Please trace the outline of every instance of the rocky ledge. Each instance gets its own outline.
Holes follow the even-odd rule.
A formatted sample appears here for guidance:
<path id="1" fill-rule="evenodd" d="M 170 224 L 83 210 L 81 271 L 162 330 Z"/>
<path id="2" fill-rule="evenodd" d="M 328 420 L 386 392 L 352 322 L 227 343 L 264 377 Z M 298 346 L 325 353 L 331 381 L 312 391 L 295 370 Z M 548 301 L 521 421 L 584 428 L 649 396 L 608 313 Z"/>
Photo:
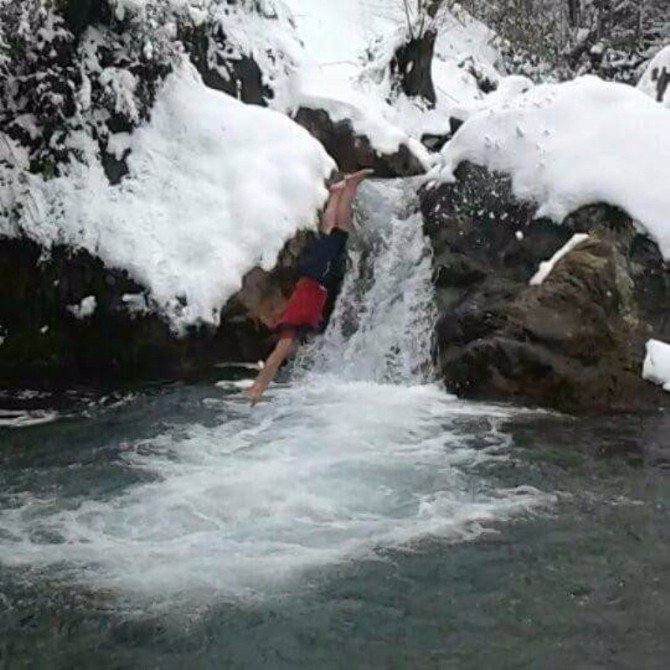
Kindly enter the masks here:
<path id="1" fill-rule="evenodd" d="M 311 234 L 303 231 L 287 244 L 281 253 L 276 268 L 269 273 L 256 268 L 245 276 L 242 289 L 222 310 L 220 327 L 194 327 L 183 337 L 178 337 L 159 316 L 146 291 L 123 271 L 105 267 L 99 259 L 82 250 L 56 246 L 46 255 L 40 246 L 28 239 L 0 239 L 0 273 L 5 279 L 0 286 L 0 384 L 92 382 L 98 380 L 187 378 L 201 375 L 220 362 L 257 361 L 266 355 L 272 343 L 268 326 L 281 309 L 297 278 L 297 262 Z"/>
<path id="2" fill-rule="evenodd" d="M 433 244 L 435 276 L 440 316 L 435 333 L 435 356 L 440 374 L 449 390 L 463 397 L 520 402 L 572 412 L 650 409 L 668 405 L 668 394 L 641 379 L 645 342 L 650 338 L 670 340 L 670 273 L 653 241 L 637 233 L 634 223 L 624 212 L 602 204 L 578 210 L 561 225 L 534 219 L 535 207 L 514 200 L 508 178 L 465 163 L 458 170 L 456 184 L 427 185 L 420 194 L 426 232 Z M 541 286 L 528 285 L 541 262 L 547 260 L 576 233 L 588 233 L 589 237 L 559 261 Z"/>

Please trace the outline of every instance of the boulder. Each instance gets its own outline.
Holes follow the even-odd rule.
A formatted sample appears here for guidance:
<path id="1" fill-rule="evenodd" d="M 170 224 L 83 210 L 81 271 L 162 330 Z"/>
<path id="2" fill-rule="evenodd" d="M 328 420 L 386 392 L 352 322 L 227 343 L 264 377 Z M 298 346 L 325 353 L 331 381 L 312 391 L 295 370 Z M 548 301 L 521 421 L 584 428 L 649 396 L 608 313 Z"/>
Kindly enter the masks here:
<path id="1" fill-rule="evenodd" d="M 669 338 L 670 275 L 653 241 L 638 234 L 632 220 L 621 211 L 603 204 L 585 208 L 572 215 L 560 226 L 546 220 L 534 220 L 534 206 L 515 201 L 508 178 L 465 163 L 458 169 L 459 182 L 423 189 L 421 199 L 426 231 L 433 243 L 435 280 L 440 316 L 436 329 L 435 363 L 449 390 L 465 397 L 519 402 L 569 411 L 601 411 L 649 408 L 667 404 L 667 396 L 641 379 L 644 344 L 649 337 Z M 588 232 L 589 238 L 561 259 L 541 286 L 528 285 L 540 262 L 549 258 L 576 232 Z"/>
<path id="2" fill-rule="evenodd" d="M 249 104 L 267 105 L 274 95 L 273 91 L 264 83 L 262 70 L 251 55 L 243 55 L 233 58 L 224 58 L 222 54 L 226 52 L 226 37 L 220 26 L 211 26 L 205 23 L 196 26 L 188 23 L 181 23 L 178 28 L 179 38 L 185 46 L 192 62 L 202 77 L 204 83 L 211 88 L 224 92 Z"/>
<path id="3" fill-rule="evenodd" d="M 377 177 L 389 177 L 415 176 L 425 172 L 424 166 L 407 145 L 401 144 L 398 151 L 392 154 L 386 154 L 376 151 L 367 137 L 356 134 L 349 120 L 334 122 L 326 110 L 300 107 L 294 115 L 294 120 L 302 126 L 323 144 L 329 154 L 336 162 L 340 170 L 348 173 L 364 168 L 373 168 Z"/>
<path id="4" fill-rule="evenodd" d="M 0 385 L 29 381 L 39 383 L 105 382 L 116 379 L 156 379 L 187 378 L 204 374 L 216 363 L 255 361 L 265 357 L 272 345 L 269 327 L 285 303 L 297 278 L 297 261 L 312 233 L 301 232 L 285 246 L 273 271 L 252 270 L 244 279 L 241 291 L 222 309 L 219 329 L 193 326 L 184 337 L 178 337 L 158 315 L 147 292 L 123 271 L 105 267 L 99 259 L 84 251 L 59 246 L 46 253 L 39 245 L 28 239 L 0 239 L 0 271 L 5 280 L 0 287 Z"/>

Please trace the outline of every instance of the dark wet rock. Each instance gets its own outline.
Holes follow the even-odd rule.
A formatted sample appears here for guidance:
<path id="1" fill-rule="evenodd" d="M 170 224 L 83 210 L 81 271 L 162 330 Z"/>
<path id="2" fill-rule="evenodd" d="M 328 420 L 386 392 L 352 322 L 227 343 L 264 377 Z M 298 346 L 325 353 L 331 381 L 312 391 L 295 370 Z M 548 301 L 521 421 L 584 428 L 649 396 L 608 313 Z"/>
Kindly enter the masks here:
<path id="1" fill-rule="evenodd" d="M 262 71 L 256 61 L 250 55 L 243 55 L 232 58 L 224 58 L 226 37 L 220 26 L 181 24 L 179 28 L 179 38 L 184 44 L 193 63 L 208 87 L 224 92 L 249 104 L 267 105 L 274 95 L 273 90 L 264 84 Z"/>
<path id="2" fill-rule="evenodd" d="M 98 23 L 108 24 L 111 23 L 111 9 L 109 3 L 96 0 L 58 0 L 56 6 L 61 7 L 68 26 L 74 35 L 78 36 L 89 26 Z"/>
<path id="3" fill-rule="evenodd" d="M 413 176 L 425 173 L 425 169 L 421 162 L 406 145 L 402 144 L 395 154 L 382 154 L 375 150 L 367 137 L 356 134 L 349 120 L 334 122 L 325 110 L 301 107 L 295 114 L 294 119 L 324 145 L 327 151 L 333 158 L 341 171 L 350 172 L 365 168 L 374 168 L 376 176 L 383 177 Z"/>
<path id="4" fill-rule="evenodd" d="M 437 134 L 427 133 L 421 136 L 421 143 L 430 151 L 435 152 L 439 152 L 465 122 L 460 119 L 455 117 L 449 117 L 449 132 L 442 134 Z"/>
<path id="5" fill-rule="evenodd" d="M 436 329 L 436 361 L 449 390 L 466 397 L 524 402 L 570 411 L 605 411 L 615 409 L 640 409 L 669 404 L 666 394 L 640 378 L 646 339 L 669 337 L 670 275 L 654 242 L 638 234 L 630 218 L 620 210 L 604 205 L 582 208 L 559 226 L 547 220 L 534 220 L 534 206 L 515 201 L 508 178 L 465 163 L 458 171 L 459 182 L 424 188 L 421 197 L 426 232 L 433 242 L 435 279 L 440 316 Z M 587 232 L 591 237 L 562 259 L 541 286 L 528 286 L 541 261 L 548 259 L 576 232 Z"/>
<path id="6" fill-rule="evenodd" d="M 184 378 L 201 375 L 217 363 L 245 361 L 255 362 L 266 355 L 272 344 L 269 326 L 284 304 L 297 278 L 296 269 L 299 257 L 309 238 L 309 233 L 301 233 L 284 247 L 275 270 L 269 273 L 256 268 L 245 277 L 242 290 L 222 310 L 220 328 L 193 327 L 182 337 L 177 337 L 165 321 L 155 314 L 148 293 L 123 271 L 106 268 L 99 259 L 82 250 L 56 247 L 45 254 L 40 246 L 28 239 L 0 239 L 0 272 L 5 279 L 0 286 L 0 385 L 18 382 L 83 382 L 115 379 Z M 88 296 L 94 296 L 97 304 L 94 312 L 88 318 L 76 319 L 72 308 Z"/>

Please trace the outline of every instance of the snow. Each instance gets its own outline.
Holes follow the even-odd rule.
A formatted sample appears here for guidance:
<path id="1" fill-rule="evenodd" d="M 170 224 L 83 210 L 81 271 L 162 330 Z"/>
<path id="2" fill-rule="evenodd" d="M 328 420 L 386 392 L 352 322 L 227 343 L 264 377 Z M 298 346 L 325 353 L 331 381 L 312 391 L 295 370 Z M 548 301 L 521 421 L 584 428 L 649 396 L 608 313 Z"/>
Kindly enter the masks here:
<path id="1" fill-rule="evenodd" d="M 150 122 L 130 135 L 129 175 L 117 186 L 110 186 L 99 164 L 71 166 L 71 174 L 47 181 L 31 176 L 32 194 L 37 206 L 31 216 L 22 220 L 21 230 L 47 247 L 57 242 L 84 248 L 100 257 L 107 266 L 125 268 L 134 279 L 149 289 L 152 300 L 178 333 L 194 323 L 219 324 L 219 310 L 241 287 L 243 276 L 256 265 L 271 270 L 283 245 L 301 228 L 315 227 L 318 212 L 328 197 L 324 182 L 335 166 L 319 143 L 286 116 L 268 109 L 246 105 L 226 95 L 205 87 L 195 69 L 185 61 L 165 82 L 157 98 Z M 17 231 L 0 218 L 0 234 L 15 235 Z"/>
<path id="2" fill-rule="evenodd" d="M 78 305 L 70 305 L 67 309 L 72 313 L 75 318 L 82 320 L 90 317 L 94 314 L 97 307 L 97 301 L 95 296 L 91 295 L 82 299 Z"/>
<path id="3" fill-rule="evenodd" d="M 293 14 L 299 36 L 311 58 L 321 65 L 327 65 L 344 62 L 355 63 L 377 36 L 395 32 L 399 26 L 404 25 L 405 20 L 402 2 L 389 2 L 385 0 L 298 0 L 283 0 Z"/>
<path id="4" fill-rule="evenodd" d="M 448 181 L 455 181 L 454 171 L 460 163 L 467 160 L 511 175 L 515 195 L 522 200 L 539 203 L 538 216 L 545 216 L 559 223 L 569 214 L 582 206 L 602 202 L 622 208 L 657 242 L 665 259 L 670 260 L 670 188 L 670 143 L 664 140 L 670 136 L 670 116 L 666 109 L 635 88 L 623 84 L 607 83 L 591 75 L 565 83 L 540 85 L 474 114 L 443 149 L 441 176 Z"/>
<path id="5" fill-rule="evenodd" d="M 580 244 L 589 238 L 589 234 L 577 233 L 548 260 L 541 263 L 537 272 L 530 280 L 529 283 L 532 286 L 540 286 L 552 272 L 556 264 Z M 519 239 L 523 239 L 523 233 L 521 238 L 517 237 Z"/>
<path id="6" fill-rule="evenodd" d="M 121 160 L 124 156 L 126 152 L 130 151 L 131 145 L 131 134 L 126 132 L 120 132 L 118 133 L 110 134 L 107 147 L 107 152 L 112 155 L 118 160 Z"/>
<path id="7" fill-rule="evenodd" d="M 146 297 L 143 293 L 138 293 L 136 294 L 124 294 L 122 297 L 122 301 L 126 307 L 126 310 L 133 315 L 144 315 L 150 312 Z"/>
<path id="8" fill-rule="evenodd" d="M 459 18 L 449 12 L 443 13 L 432 72 L 438 100 L 434 109 L 428 109 L 422 101 L 412 100 L 391 90 L 389 63 L 395 51 L 407 37 L 407 24 L 403 3 L 384 0 L 345 0 L 335 3 L 330 0 L 284 0 L 292 11 L 298 35 L 304 44 L 304 52 L 291 78 L 290 112 L 302 107 L 325 110 L 335 122 L 350 119 L 356 133 L 367 137 L 379 153 L 394 153 L 404 143 L 427 168 L 435 162 L 418 140 L 425 134 L 446 135 L 450 130 L 449 119 L 457 109 L 459 118 L 470 114 L 467 110 L 478 108 L 484 98 L 473 76 L 459 65 L 467 56 L 497 79 L 492 63 L 497 54 L 487 43 L 492 33 L 466 15 Z"/>
<path id="9" fill-rule="evenodd" d="M 670 46 L 666 46 L 652 59 L 640 80 L 638 84 L 638 89 L 648 95 L 654 100 L 661 103 L 666 107 L 670 108 L 670 84 L 667 84 L 664 90 L 660 87 L 662 73 L 665 71 L 666 77 L 670 77 Z"/>
<path id="10" fill-rule="evenodd" d="M 651 338 L 646 345 L 646 356 L 644 362 L 642 375 L 643 379 L 653 382 L 662 386 L 664 390 L 670 392 L 670 344 L 665 343 Z"/>

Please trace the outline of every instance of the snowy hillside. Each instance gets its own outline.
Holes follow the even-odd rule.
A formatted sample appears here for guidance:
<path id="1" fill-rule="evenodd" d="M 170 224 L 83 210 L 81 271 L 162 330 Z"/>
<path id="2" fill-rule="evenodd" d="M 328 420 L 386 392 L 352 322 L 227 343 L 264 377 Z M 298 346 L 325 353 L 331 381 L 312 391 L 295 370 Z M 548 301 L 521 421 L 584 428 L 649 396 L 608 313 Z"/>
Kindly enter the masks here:
<path id="1" fill-rule="evenodd" d="M 401 3 L 355 0 L 336 6 L 325 0 L 278 0 L 230 5 L 224 0 L 191 3 L 144 0 L 109 0 L 103 25 L 84 26 L 75 44 L 62 19 L 37 0 L 18 8 L 3 1 L 5 41 L 26 54 L 4 80 L 2 113 L 8 129 L 0 135 L 0 195 L 4 214 L 0 221 L 0 234 L 7 237 L 28 236 L 47 249 L 55 243 L 86 249 L 110 267 L 123 269 L 148 290 L 153 303 L 177 330 L 198 322 L 217 324 L 219 310 L 241 287 L 243 276 L 255 266 L 271 269 L 283 244 L 301 228 L 314 226 L 327 194 L 323 183 L 335 167 L 320 145 L 285 116 L 304 106 L 326 110 L 334 121 L 347 120 L 381 152 L 394 152 L 404 143 L 427 168 L 433 161 L 419 140 L 424 131 L 448 134 L 450 111 L 481 104 L 483 97 L 473 76 L 457 64 L 471 55 L 490 71 L 495 54 L 486 46 L 485 28 L 446 16 L 434 68 L 439 101 L 433 110 L 392 91 L 387 63 L 408 29 Z M 214 35 L 204 57 L 208 70 L 225 82 L 240 59 L 251 58 L 258 65 L 272 111 L 245 105 L 206 87 L 182 54 L 181 36 L 197 45 L 199 29 Z M 39 98 L 22 95 L 21 81 L 44 87 L 50 108 Z M 56 88 L 67 79 L 69 88 L 65 97 Z M 71 66 L 61 63 L 75 45 Z"/>

